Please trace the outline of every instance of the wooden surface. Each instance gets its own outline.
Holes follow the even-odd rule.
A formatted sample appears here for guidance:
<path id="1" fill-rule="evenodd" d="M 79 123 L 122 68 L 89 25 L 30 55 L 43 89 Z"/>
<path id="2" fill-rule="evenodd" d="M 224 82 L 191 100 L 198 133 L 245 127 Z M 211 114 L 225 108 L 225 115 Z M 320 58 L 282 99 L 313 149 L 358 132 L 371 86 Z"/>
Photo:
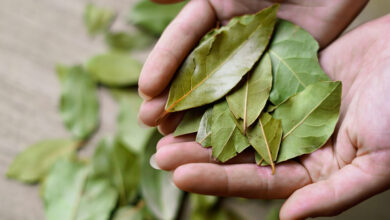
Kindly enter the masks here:
<path id="1" fill-rule="evenodd" d="M 92 41 L 87 35 L 82 22 L 82 13 L 87 0 L 0 0 L 0 7 L 0 149 L 0 220 L 39 220 L 44 219 L 43 206 L 39 196 L 37 187 L 24 185 L 12 180 L 7 180 L 4 176 L 7 168 L 15 156 L 29 145 L 41 139 L 53 137 L 64 137 L 68 135 L 61 122 L 57 109 L 57 105 L 59 94 L 59 85 L 54 72 L 54 67 L 56 63 L 70 64 L 83 62 L 91 55 L 105 51 L 104 46 L 99 38 Z M 390 201 L 390 192 L 388 191 L 371 199 L 341 215 L 336 219 L 390 219 L 388 208 Z M 116 105 L 105 92 L 101 92 L 101 112 L 102 122 L 97 136 L 91 142 L 91 146 L 104 134 L 113 134 L 115 127 Z M 372 0 L 367 9 L 354 25 L 367 19 L 390 11 L 389 1 Z M 100 1 L 92 1 L 104 6 L 108 6 L 121 12 L 122 18 L 133 0 L 104 0 Z M 124 24 L 118 23 L 114 27 L 122 28 Z M 145 56 L 140 54 L 141 59 Z"/>

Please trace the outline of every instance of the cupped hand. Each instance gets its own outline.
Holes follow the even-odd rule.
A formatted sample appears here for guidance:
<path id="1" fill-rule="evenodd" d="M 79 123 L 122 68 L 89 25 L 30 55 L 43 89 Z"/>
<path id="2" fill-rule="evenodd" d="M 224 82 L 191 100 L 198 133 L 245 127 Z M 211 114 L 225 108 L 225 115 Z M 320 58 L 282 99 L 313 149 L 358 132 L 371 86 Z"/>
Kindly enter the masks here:
<path id="1" fill-rule="evenodd" d="M 253 153 L 246 152 L 226 164 L 220 164 L 211 159 L 211 150 L 202 147 L 194 141 L 194 136 L 190 135 L 179 137 L 167 136 L 159 142 L 155 159 L 160 168 L 174 171 L 173 179 L 176 185 L 183 190 L 198 193 L 225 196 L 235 196 L 266 199 L 287 198 L 280 212 L 281 219 L 302 219 L 308 217 L 335 215 L 369 197 L 390 188 L 390 44 L 388 40 L 390 36 L 390 15 L 366 24 L 347 34 L 333 43 L 320 53 L 320 62 L 326 73 L 334 80 L 339 80 L 343 82 L 343 92 L 340 118 L 335 133 L 325 146 L 311 154 L 302 156 L 295 160 L 282 163 L 276 166 L 276 173 L 272 176 L 270 167 L 259 167 L 253 161 Z"/>
<path id="2" fill-rule="evenodd" d="M 312 34 L 320 43 L 322 47 L 326 45 L 339 35 L 360 11 L 364 6 L 368 0 L 282 0 L 190 0 L 179 14 L 164 32 L 146 61 L 139 80 L 139 89 L 140 95 L 146 99 L 141 108 L 139 117 L 146 125 L 153 126 L 157 126 L 157 120 L 164 110 L 165 103 L 167 98 L 168 86 L 175 72 L 187 55 L 196 44 L 201 37 L 218 23 L 225 24 L 234 16 L 256 12 L 277 2 L 281 5 L 277 16 L 291 21 L 304 28 Z M 162 133 L 170 133 L 177 125 L 181 119 L 180 112 L 169 116 L 161 121 L 159 128 Z M 153 0 L 162 3 L 171 3 L 181 1 L 179 0 Z"/>

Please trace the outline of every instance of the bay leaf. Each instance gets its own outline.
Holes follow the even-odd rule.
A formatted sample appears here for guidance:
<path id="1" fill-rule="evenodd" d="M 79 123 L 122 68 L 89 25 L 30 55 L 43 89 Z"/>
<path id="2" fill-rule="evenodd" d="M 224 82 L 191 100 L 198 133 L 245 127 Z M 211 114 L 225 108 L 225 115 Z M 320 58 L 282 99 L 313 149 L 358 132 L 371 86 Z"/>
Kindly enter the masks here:
<path id="1" fill-rule="evenodd" d="M 98 7 L 92 3 L 88 3 L 90 4 L 87 4 L 84 13 L 84 22 L 90 35 L 93 36 L 99 33 L 104 32 L 109 28 L 114 20 L 115 16 L 115 13 L 111 10 L 106 8 Z"/>
<path id="2" fill-rule="evenodd" d="M 217 204 L 218 200 L 218 197 L 214 196 L 203 195 L 191 193 L 189 196 L 190 208 L 191 206 L 190 219 L 194 220 L 215 219 L 213 215 L 215 214 L 216 210 L 214 209 Z"/>
<path id="3" fill-rule="evenodd" d="M 109 52 L 109 53 L 97 55 L 89 59 L 86 64 L 86 70 L 99 82 L 105 85 L 110 86 L 116 87 L 127 86 L 132 86 L 137 85 L 142 66 L 138 61 L 134 59 L 126 53 L 116 52 Z"/>
<path id="4" fill-rule="evenodd" d="M 211 138 L 212 152 L 213 157 L 222 162 L 225 162 L 230 159 L 234 157 L 236 154 L 241 152 L 249 146 L 249 143 L 247 139 L 239 130 L 233 120 L 230 110 L 226 101 L 222 101 L 214 105 L 212 112 Z"/>
<path id="5" fill-rule="evenodd" d="M 149 159 L 155 152 L 156 147 L 157 143 L 162 136 L 155 130 L 154 134 L 151 137 L 145 149 L 145 152 L 141 170 L 141 182 L 140 184 L 142 195 L 145 201 L 147 207 L 153 214 L 157 219 L 171 220 L 174 219 L 178 212 L 183 194 L 184 193 L 180 190 L 173 184 L 170 173 L 152 168 L 150 165 Z"/>
<path id="6" fill-rule="evenodd" d="M 243 121 L 243 125 L 242 130 L 246 133 L 247 127 L 254 123 L 259 116 L 265 105 L 269 97 L 269 95 L 272 85 L 272 70 L 271 61 L 268 55 L 266 53 L 261 59 L 246 76 L 246 80 L 245 78 L 242 85 L 227 96 L 226 95 L 226 99 L 229 105 L 230 110 L 234 114 L 235 118 Z"/>
<path id="7" fill-rule="evenodd" d="M 197 142 L 203 146 L 206 147 L 210 147 L 211 145 L 211 135 L 212 129 L 211 131 L 212 117 L 212 112 L 213 108 L 208 108 L 204 113 L 201 119 L 199 127 L 196 138 L 196 142 Z"/>
<path id="8" fill-rule="evenodd" d="M 323 146 L 332 134 L 338 121 L 340 108 L 342 83 L 338 81 L 332 82 L 323 81 L 310 85 L 304 90 L 291 98 L 279 106 L 274 112 L 273 117 L 282 121 L 283 135 L 282 142 L 277 162 L 281 162 L 304 154 L 308 154 Z"/>
<path id="9" fill-rule="evenodd" d="M 7 173 L 7 177 L 15 179 L 22 181 L 26 183 L 34 183 L 43 179 L 51 167 L 60 157 L 64 156 L 73 152 L 78 148 L 79 142 L 73 140 L 67 139 L 48 139 L 39 141 L 29 147 L 15 158 L 8 169 Z"/>
<path id="10" fill-rule="evenodd" d="M 270 164 L 272 168 L 273 174 L 275 171 L 274 162 L 277 158 L 282 136 L 282 132 L 283 132 L 282 128 L 281 121 L 273 118 L 269 113 L 262 113 L 258 122 L 253 127 L 249 128 L 247 135 L 250 143 L 256 151 L 266 163 Z"/>
<path id="11" fill-rule="evenodd" d="M 147 210 L 145 206 L 143 201 L 141 201 L 135 206 L 124 206 L 119 208 L 114 214 L 112 219 L 115 220 L 153 220 L 152 216 L 151 215 Z"/>
<path id="12" fill-rule="evenodd" d="M 128 16 L 129 22 L 155 35 L 159 35 L 163 32 L 166 27 L 176 16 L 187 2 L 188 1 L 184 1 L 179 3 L 171 4 L 158 4 L 148 0 L 139 0 L 133 7 L 130 12 Z"/>
<path id="13" fill-rule="evenodd" d="M 111 50 L 120 51 L 129 51 L 133 49 L 142 49 L 148 47 L 152 45 L 155 39 L 146 34 L 142 32 L 127 32 L 121 31 L 119 32 L 107 32 L 105 36 L 105 41 Z"/>
<path id="14" fill-rule="evenodd" d="M 120 140 L 129 150 L 138 154 L 142 154 L 145 146 L 148 142 L 150 137 L 154 130 L 155 129 L 141 127 L 138 122 L 138 112 L 142 102 L 142 98 L 140 98 L 136 89 L 111 89 L 110 91 L 119 103 L 119 112 L 117 120 L 117 135 Z"/>
<path id="15" fill-rule="evenodd" d="M 225 96 L 232 88 L 238 84 L 241 79 L 252 67 L 260 57 L 267 46 L 275 24 L 278 5 L 274 5 L 253 15 L 245 15 L 236 19 L 213 35 L 205 40 L 190 53 L 176 74 L 171 85 L 165 111 L 171 112 L 189 109 L 211 103 Z"/>
<path id="16" fill-rule="evenodd" d="M 322 70 L 317 57 L 319 46 L 316 40 L 304 29 L 290 22 L 283 20 L 278 20 L 275 28 L 275 32 L 269 47 L 268 52 L 271 57 L 274 77 L 273 78 L 274 82 L 270 96 L 270 100 L 274 105 L 278 105 L 285 101 L 290 97 L 301 91 L 309 85 L 318 81 L 325 81 L 330 79 Z"/>
<path id="17" fill-rule="evenodd" d="M 174 136 L 178 136 L 197 132 L 199 128 L 200 122 L 205 111 L 205 109 L 203 108 L 198 108 L 194 109 L 191 109 L 185 112 L 185 113 L 182 120 L 174 132 Z"/>
<path id="18" fill-rule="evenodd" d="M 263 159 L 257 151 L 255 151 L 255 160 L 257 165 L 261 165 L 264 160 Z"/>
<path id="19" fill-rule="evenodd" d="M 95 151 L 92 161 L 92 165 L 94 170 L 94 174 L 109 180 L 119 193 L 119 201 L 120 205 L 125 205 L 128 203 L 133 201 L 136 195 L 139 181 L 140 171 L 140 162 L 137 154 L 131 152 L 117 140 L 108 138 L 104 138 L 106 139 L 101 140 L 98 146 Z"/>
<path id="20" fill-rule="evenodd" d="M 68 68 L 62 67 L 58 74 L 61 85 L 61 95 L 59 108 L 62 119 L 67 128 L 73 136 L 79 139 L 84 139 L 91 135 L 97 127 L 99 122 L 99 106 L 97 93 L 97 89 L 95 83 L 91 78 L 84 70 L 81 66 L 73 66 Z"/>
<path id="21" fill-rule="evenodd" d="M 78 220 L 85 219 L 104 220 L 109 219 L 110 214 L 114 207 L 115 207 L 118 196 L 114 187 L 112 187 L 108 179 L 95 177 L 92 171 L 91 166 L 74 158 L 69 158 L 65 159 L 61 159 L 55 163 L 47 177 L 44 190 L 45 214 L 47 220 Z"/>

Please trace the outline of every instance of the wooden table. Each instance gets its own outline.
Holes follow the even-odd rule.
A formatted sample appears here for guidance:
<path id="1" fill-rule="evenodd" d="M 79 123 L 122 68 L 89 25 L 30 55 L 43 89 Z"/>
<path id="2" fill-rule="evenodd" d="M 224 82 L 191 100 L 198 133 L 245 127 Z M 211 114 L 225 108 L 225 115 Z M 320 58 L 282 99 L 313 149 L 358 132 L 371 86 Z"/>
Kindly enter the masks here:
<path id="1" fill-rule="evenodd" d="M 91 55 L 106 51 L 100 38 L 91 40 L 88 36 L 82 22 L 82 14 L 87 0 L 1 0 L 0 5 L 0 144 L 0 220 L 39 220 L 44 219 L 43 205 L 39 197 L 37 186 L 27 186 L 5 178 L 5 173 L 13 158 L 31 144 L 45 138 L 66 137 L 68 134 L 62 125 L 57 109 L 59 94 L 59 86 L 54 69 L 55 63 L 74 64 L 83 62 Z M 386 192 L 373 198 L 341 215 L 336 219 L 363 219 L 371 217 L 373 219 L 390 219 L 390 215 L 387 209 L 390 203 L 390 192 Z M 102 122 L 98 134 L 91 142 L 91 146 L 104 134 L 112 134 L 115 129 L 116 105 L 106 93 L 100 93 L 101 99 L 101 112 Z M 133 0 L 118 0 L 104 1 L 93 1 L 99 5 L 108 6 L 120 12 L 120 17 L 124 17 L 130 5 Z M 389 2 L 376 0 L 372 3 L 357 23 L 373 16 L 369 11 L 380 9 L 382 14 L 390 10 Z M 119 22 L 113 26 L 119 28 L 124 27 L 123 23 Z M 83 153 L 88 154 L 90 147 Z"/>

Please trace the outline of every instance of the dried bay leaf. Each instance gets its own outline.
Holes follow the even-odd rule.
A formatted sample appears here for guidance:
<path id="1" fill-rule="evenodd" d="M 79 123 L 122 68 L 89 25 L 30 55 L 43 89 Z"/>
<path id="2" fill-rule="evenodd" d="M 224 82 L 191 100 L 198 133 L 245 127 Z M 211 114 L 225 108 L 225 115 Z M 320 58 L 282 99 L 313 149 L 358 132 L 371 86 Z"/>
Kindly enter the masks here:
<path id="1" fill-rule="evenodd" d="M 247 135 L 250 143 L 256 151 L 266 163 L 270 164 L 274 173 L 275 171 L 274 162 L 277 158 L 283 131 L 282 128 L 281 121 L 273 118 L 269 113 L 263 112 L 261 116 L 257 123 L 253 126 L 249 128 Z"/>
<path id="2" fill-rule="evenodd" d="M 278 5 L 274 5 L 253 15 L 246 15 L 233 20 L 233 21 L 210 36 L 206 40 L 202 40 L 201 44 L 188 56 L 176 74 L 170 88 L 168 100 L 166 106 L 166 112 L 173 112 L 188 109 L 204 105 L 215 101 L 221 98 L 231 90 L 252 67 L 262 54 L 268 44 L 271 35 L 275 24 Z"/>
<path id="3" fill-rule="evenodd" d="M 338 121 L 340 108 L 342 83 L 338 81 L 334 82 L 330 82 L 324 81 L 309 85 L 305 90 L 292 97 L 277 108 L 273 114 L 273 117 L 282 121 L 283 135 L 282 142 L 277 162 L 281 162 L 301 155 L 310 153 L 323 146 L 332 134 Z"/>
<path id="4" fill-rule="evenodd" d="M 38 142 L 29 147 L 15 158 L 8 169 L 7 173 L 7 177 L 15 179 L 22 181 L 26 183 L 34 183 L 43 179 L 49 170 L 56 160 L 75 151 L 80 143 L 76 141 L 68 139 L 46 139 Z"/>
<path id="5" fill-rule="evenodd" d="M 191 109 L 185 112 L 185 113 L 182 120 L 174 132 L 174 136 L 178 136 L 186 134 L 194 133 L 198 131 L 201 120 L 204 113 L 204 108 L 197 108 L 195 109 Z"/>
<path id="6" fill-rule="evenodd" d="M 120 205 L 125 205 L 130 202 L 135 198 L 137 191 L 139 181 L 140 171 L 140 162 L 136 154 L 130 151 L 117 140 L 108 138 L 104 138 L 106 139 L 101 140 L 98 146 L 95 151 L 92 161 L 92 165 L 94 170 L 94 174 L 104 178 L 108 179 L 111 183 L 115 187 L 119 194 L 119 201 Z"/>
<path id="7" fill-rule="evenodd" d="M 272 70 L 271 61 L 268 55 L 265 55 L 260 61 L 259 63 L 255 65 L 251 71 L 247 74 L 242 86 L 235 90 L 226 97 L 229 107 L 231 111 L 234 115 L 236 119 L 243 121 L 241 129 L 245 135 L 246 128 L 250 126 L 259 116 L 265 105 L 269 97 L 269 95 L 272 85 Z"/>
<path id="8" fill-rule="evenodd" d="M 173 4 L 160 4 L 147 0 L 139 0 L 133 7 L 128 15 L 128 19 L 130 22 L 155 35 L 159 35 L 163 32 L 166 27 L 176 16 L 187 2 L 187 1 L 182 2 Z"/>
<path id="9" fill-rule="evenodd" d="M 145 153 L 143 156 L 143 160 L 141 168 L 141 180 L 140 184 L 142 195 L 145 201 L 147 207 L 153 214 L 157 219 L 174 219 L 178 212 L 181 203 L 181 199 L 184 193 L 176 187 L 172 182 L 170 173 L 152 168 L 150 165 L 150 157 L 154 154 L 157 143 L 162 136 L 155 129 L 155 131 L 149 140 L 149 142 L 145 148 Z"/>
<path id="10" fill-rule="evenodd" d="M 74 137 L 81 139 L 87 138 L 97 128 L 99 121 L 99 107 L 96 84 L 81 66 L 63 67 L 57 67 L 58 72 L 58 76 L 61 83 L 61 95 L 59 108 L 62 119 L 65 125 Z"/>
<path id="11" fill-rule="evenodd" d="M 236 154 L 241 152 L 249 146 L 249 143 L 246 137 L 243 135 L 241 133 L 234 122 L 230 110 L 226 101 L 224 101 L 214 105 L 212 112 L 211 138 L 212 152 L 213 157 L 221 161 L 221 162 L 225 162 L 230 159 L 234 157 Z"/>
<path id="12" fill-rule="evenodd" d="M 66 158 L 56 162 L 47 177 L 45 183 L 44 192 L 45 212 L 47 220 L 78 220 L 85 219 L 104 220 L 109 219 L 110 214 L 116 204 L 118 195 L 114 187 L 112 187 L 108 179 L 94 176 L 92 171 L 91 166 L 74 158 Z"/>
<path id="13" fill-rule="evenodd" d="M 275 32 L 269 47 L 268 52 L 271 57 L 274 77 L 273 78 L 274 82 L 270 96 L 270 101 L 275 105 L 279 105 L 298 92 L 301 91 L 309 85 L 318 81 L 324 81 L 329 80 L 328 76 L 322 70 L 317 57 L 317 53 L 319 48 L 317 41 L 306 31 L 302 28 L 285 20 L 278 20 L 278 21 L 275 27 Z"/>
<path id="14" fill-rule="evenodd" d="M 91 3 L 88 3 L 86 7 L 84 13 L 84 22 L 90 35 L 93 36 L 99 33 L 106 31 L 110 26 L 114 20 L 115 17 L 115 13 L 109 9 L 103 8 L 98 7 Z"/>
<path id="15" fill-rule="evenodd" d="M 133 89 L 110 89 L 111 93 L 116 99 L 119 103 L 119 112 L 117 120 L 117 134 L 118 138 L 129 150 L 138 154 L 142 154 L 145 146 L 154 130 L 155 129 L 141 127 L 138 123 L 138 112 L 140 107 L 143 100 L 139 96 L 137 90 Z"/>
<path id="16" fill-rule="evenodd" d="M 97 55 L 89 59 L 86 64 L 86 70 L 99 82 L 105 85 L 110 86 L 118 87 L 123 86 L 132 86 L 137 85 L 140 72 L 141 72 L 142 66 L 138 61 L 134 59 L 126 53 L 116 52 L 110 52 L 105 54 Z"/>
<path id="17" fill-rule="evenodd" d="M 203 146 L 206 147 L 210 147 L 211 145 L 211 135 L 212 129 L 211 131 L 212 117 L 212 112 L 213 108 L 208 108 L 204 113 L 201 119 L 198 131 L 197 130 L 196 142 L 197 142 Z"/>

